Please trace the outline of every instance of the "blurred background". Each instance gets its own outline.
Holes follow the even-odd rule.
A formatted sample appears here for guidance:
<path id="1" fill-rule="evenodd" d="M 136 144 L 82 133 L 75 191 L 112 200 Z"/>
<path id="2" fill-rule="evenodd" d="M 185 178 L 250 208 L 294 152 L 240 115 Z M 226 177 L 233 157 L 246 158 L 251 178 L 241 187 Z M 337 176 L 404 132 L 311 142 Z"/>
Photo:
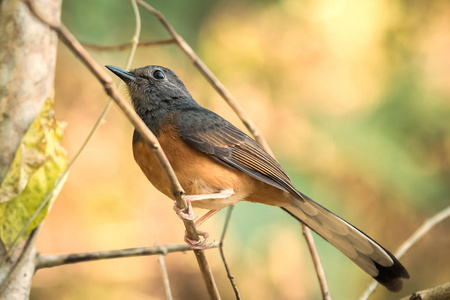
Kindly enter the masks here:
<path id="1" fill-rule="evenodd" d="M 209 1 L 186 0 L 182 1 L 150 1 L 170 22 L 236 98 L 257 125 L 298 189 L 358 227 L 393 252 L 427 219 L 450 204 L 450 1 L 352 0 Z M 43 254 L 62 254 L 178 243 L 183 243 L 184 227 L 172 210 L 173 203 L 151 186 L 133 160 L 131 149 L 132 125 L 114 105 L 75 165 L 40 234 L 37 249 Z M 225 247 L 227 258 L 243 299 L 321 299 L 318 283 L 299 224 L 278 208 L 242 203 L 234 209 Z M 30 299 L 165 299 L 157 257 L 139 257 L 71 265 L 38 271 L 34 280 Z M 68 123 L 63 143 L 71 160 L 82 144 L 108 100 L 101 86 L 80 62 L 60 43 L 56 73 L 56 116 Z M 130 2 L 123 0 L 64 0 L 62 20 L 81 42 L 108 45 L 129 42 L 134 32 L 134 18 Z M 412 276 L 400 294 L 391 294 L 381 287 L 371 299 L 393 299 L 447 282 L 450 278 L 450 219 L 432 230 L 401 260 Z M 240 121 L 175 45 L 138 48 L 132 67 L 157 64 L 169 67 L 177 73 L 200 104 L 220 114 L 242 129 Z M 372 280 L 332 246 L 315 236 L 333 299 L 356 299 Z M 193 253 L 175 253 L 165 258 L 175 299 L 207 299 L 207 294 Z M 233 299 L 234 295 L 217 250 L 209 250 L 207 254 L 223 299 Z M 141 42 L 170 37 L 155 18 L 141 8 L 142 26 Z M 90 52 L 99 63 L 124 67 L 129 52 Z M 225 210 L 202 226 L 217 241 L 220 237 L 225 215 Z"/>

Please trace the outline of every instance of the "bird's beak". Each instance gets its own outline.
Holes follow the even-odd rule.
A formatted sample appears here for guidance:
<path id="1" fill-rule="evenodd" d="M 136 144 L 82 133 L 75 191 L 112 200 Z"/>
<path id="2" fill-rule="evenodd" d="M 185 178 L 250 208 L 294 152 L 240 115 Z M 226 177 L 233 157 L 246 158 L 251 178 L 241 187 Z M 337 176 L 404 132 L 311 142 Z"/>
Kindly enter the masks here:
<path id="1" fill-rule="evenodd" d="M 136 76 L 133 74 L 125 70 L 115 66 L 109 65 L 104 66 L 109 69 L 112 72 L 120 78 L 126 83 L 128 84 L 129 83 L 136 80 Z"/>

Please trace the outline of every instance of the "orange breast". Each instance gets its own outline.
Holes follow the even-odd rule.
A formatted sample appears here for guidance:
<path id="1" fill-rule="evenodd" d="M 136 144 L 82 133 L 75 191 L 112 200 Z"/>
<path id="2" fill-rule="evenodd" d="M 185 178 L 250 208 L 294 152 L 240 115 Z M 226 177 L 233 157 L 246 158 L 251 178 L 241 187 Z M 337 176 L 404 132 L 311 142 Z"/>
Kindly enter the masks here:
<path id="1" fill-rule="evenodd" d="M 159 135 L 158 139 L 180 183 L 187 195 L 193 195 L 217 193 L 223 190 L 233 189 L 235 194 L 227 199 L 216 199 L 196 201 L 192 203 L 193 206 L 208 209 L 220 209 L 243 200 L 262 203 L 270 205 L 283 206 L 287 204 L 291 201 L 288 193 L 266 184 L 244 173 L 221 164 L 206 154 L 202 153 L 183 141 L 174 128 L 169 128 L 171 129 Z M 151 148 L 143 141 L 138 141 L 133 144 L 133 152 L 135 160 L 148 179 L 157 189 L 173 200 L 174 198 L 170 190 L 170 184 Z"/>

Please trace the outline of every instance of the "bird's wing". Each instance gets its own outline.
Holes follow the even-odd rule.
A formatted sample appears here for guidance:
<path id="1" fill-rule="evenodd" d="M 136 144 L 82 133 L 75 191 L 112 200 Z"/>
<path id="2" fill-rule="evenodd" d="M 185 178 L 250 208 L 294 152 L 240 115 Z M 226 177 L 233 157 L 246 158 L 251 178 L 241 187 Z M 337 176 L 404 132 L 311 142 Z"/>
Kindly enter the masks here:
<path id="1" fill-rule="evenodd" d="M 211 111 L 201 108 L 192 108 L 183 111 L 178 114 L 177 121 L 177 127 L 181 138 L 190 145 L 200 151 L 209 155 L 223 164 L 242 171 L 255 178 L 273 186 L 291 193 L 300 194 L 293 186 L 289 177 L 274 158 L 264 151 L 256 142 L 243 132 L 221 117 Z"/>

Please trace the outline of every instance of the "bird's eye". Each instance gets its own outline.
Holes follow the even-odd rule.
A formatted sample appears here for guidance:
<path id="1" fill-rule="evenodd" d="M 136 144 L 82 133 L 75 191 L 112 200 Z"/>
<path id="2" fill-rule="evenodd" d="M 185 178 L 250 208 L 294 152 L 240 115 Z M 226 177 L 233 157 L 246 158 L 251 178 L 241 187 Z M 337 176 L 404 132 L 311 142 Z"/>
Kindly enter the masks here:
<path id="1" fill-rule="evenodd" d="M 155 70 L 152 75 L 154 75 L 152 76 L 156 79 L 165 79 L 165 77 L 164 73 L 160 70 Z"/>

